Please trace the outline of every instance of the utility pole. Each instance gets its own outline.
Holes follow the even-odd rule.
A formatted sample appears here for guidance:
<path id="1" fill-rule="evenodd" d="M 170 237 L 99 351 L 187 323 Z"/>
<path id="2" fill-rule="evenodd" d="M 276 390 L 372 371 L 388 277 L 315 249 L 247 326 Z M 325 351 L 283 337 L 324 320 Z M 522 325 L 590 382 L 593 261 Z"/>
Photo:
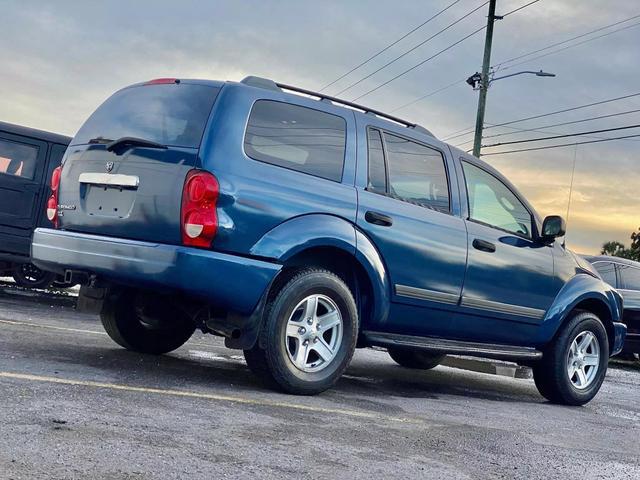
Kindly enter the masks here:
<path id="1" fill-rule="evenodd" d="M 496 19 L 495 13 L 496 5 L 496 0 L 490 0 L 489 5 L 484 51 L 482 71 L 479 83 L 479 94 L 477 114 L 474 140 L 473 155 L 479 158 L 481 148 L 485 110 L 487 92 L 490 84 L 489 77 L 489 73 L 494 23 Z"/>

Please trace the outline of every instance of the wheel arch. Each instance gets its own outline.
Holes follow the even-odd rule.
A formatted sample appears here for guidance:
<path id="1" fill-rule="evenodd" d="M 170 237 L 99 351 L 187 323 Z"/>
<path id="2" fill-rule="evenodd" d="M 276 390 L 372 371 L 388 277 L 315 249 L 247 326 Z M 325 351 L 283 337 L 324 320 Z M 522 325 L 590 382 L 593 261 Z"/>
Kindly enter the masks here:
<path id="1" fill-rule="evenodd" d="M 390 290 L 386 268 L 379 253 L 371 241 L 352 223 L 342 218 L 324 214 L 312 214 L 294 218 L 280 225 L 269 232 L 250 250 L 252 255 L 272 259 L 282 264 L 283 268 L 272 284 L 271 289 L 290 274 L 292 270 L 312 266 L 328 269 L 342 277 L 352 290 L 356 298 L 361 316 L 361 324 L 366 325 L 370 322 L 379 322 L 385 320 L 389 312 Z"/>
<path id="2" fill-rule="evenodd" d="M 577 274 L 561 289 L 552 306 L 548 311 L 541 330 L 542 334 L 542 344 L 546 344 L 553 340 L 571 317 L 571 314 L 577 311 L 587 311 L 596 315 L 602 322 L 606 330 L 609 343 L 610 353 L 615 351 L 619 342 L 616 329 L 614 324 L 620 322 L 622 317 L 622 300 L 620 295 L 611 287 L 600 279 L 587 274 Z"/>

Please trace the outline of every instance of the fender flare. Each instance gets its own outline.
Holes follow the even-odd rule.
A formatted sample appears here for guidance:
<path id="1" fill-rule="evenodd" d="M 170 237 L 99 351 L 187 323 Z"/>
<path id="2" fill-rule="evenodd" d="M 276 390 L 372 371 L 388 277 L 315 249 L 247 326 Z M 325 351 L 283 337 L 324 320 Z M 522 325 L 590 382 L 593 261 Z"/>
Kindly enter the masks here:
<path id="1" fill-rule="evenodd" d="M 600 279 L 585 273 L 578 273 L 565 284 L 557 295 L 552 305 L 547 311 L 539 332 L 539 339 L 541 344 L 545 344 L 551 340 L 577 305 L 586 300 L 592 300 L 599 301 L 607 307 L 611 322 L 615 324 L 622 321 L 622 297 L 615 289 Z M 615 337 L 609 340 L 614 346 L 618 341 Z M 614 325 L 606 326 L 613 331 Z M 600 319 L 604 322 L 609 319 Z"/>
<path id="2" fill-rule="evenodd" d="M 387 270 L 379 252 L 369 238 L 363 233 L 351 222 L 340 217 L 324 214 L 308 214 L 291 219 L 275 227 L 261 238 L 250 250 L 250 255 L 283 263 L 295 255 L 311 248 L 320 247 L 338 248 L 354 256 L 355 260 L 362 266 L 368 277 L 373 291 L 373 297 L 371 317 L 366 319 L 372 323 L 383 322 L 387 317 L 389 312 L 390 298 L 390 284 Z"/>

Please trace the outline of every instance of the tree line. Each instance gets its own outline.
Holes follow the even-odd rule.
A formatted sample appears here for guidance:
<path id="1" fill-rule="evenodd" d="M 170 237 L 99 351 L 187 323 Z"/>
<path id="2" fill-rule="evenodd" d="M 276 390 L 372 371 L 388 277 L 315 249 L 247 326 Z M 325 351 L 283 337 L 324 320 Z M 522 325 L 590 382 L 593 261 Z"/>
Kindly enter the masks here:
<path id="1" fill-rule="evenodd" d="M 636 261 L 640 261 L 640 227 L 638 231 L 631 234 L 631 244 L 628 249 L 623 243 L 616 241 L 611 241 L 604 243 L 600 254 L 620 257 Z"/>

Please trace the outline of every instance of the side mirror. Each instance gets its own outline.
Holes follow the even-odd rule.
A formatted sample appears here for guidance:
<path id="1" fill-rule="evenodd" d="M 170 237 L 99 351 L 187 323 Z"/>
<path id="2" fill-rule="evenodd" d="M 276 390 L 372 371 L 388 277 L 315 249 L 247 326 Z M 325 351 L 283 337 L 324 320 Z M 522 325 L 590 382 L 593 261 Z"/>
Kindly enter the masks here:
<path id="1" fill-rule="evenodd" d="M 551 215 L 546 217 L 543 222 L 542 229 L 541 239 L 545 241 L 551 241 L 566 234 L 566 223 L 564 219 L 560 216 L 555 215 Z"/>

